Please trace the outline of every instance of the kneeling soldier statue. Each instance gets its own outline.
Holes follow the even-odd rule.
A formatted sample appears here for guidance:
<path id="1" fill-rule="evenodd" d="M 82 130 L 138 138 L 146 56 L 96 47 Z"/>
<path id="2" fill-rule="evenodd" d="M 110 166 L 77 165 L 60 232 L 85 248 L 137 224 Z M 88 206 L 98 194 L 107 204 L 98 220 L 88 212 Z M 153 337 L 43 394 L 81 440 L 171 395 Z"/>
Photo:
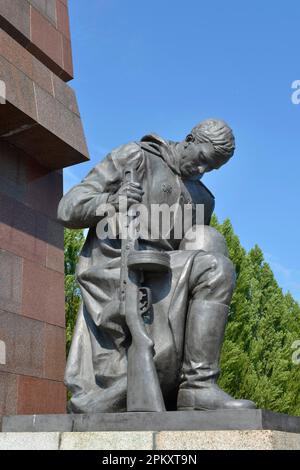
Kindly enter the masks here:
<path id="1" fill-rule="evenodd" d="M 247 400 L 236 400 L 218 388 L 219 358 L 235 281 L 234 267 L 229 259 L 225 239 L 209 225 L 214 208 L 214 197 L 201 181 L 202 175 L 227 163 L 234 154 L 235 143 L 232 131 L 224 121 L 211 119 L 198 124 L 183 142 L 172 142 L 153 134 L 145 136 L 138 142 L 129 143 L 114 150 L 88 174 L 84 180 L 65 195 L 59 205 L 58 218 L 68 228 L 90 228 L 80 257 L 77 274 L 82 296 L 82 300 L 66 370 L 66 383 L 73 396 L 68 404 L 70 411 L 75 413 L 100 412 L 237 409 L 255 408 L 255 404 Z M 125 196 L 129 210 L 141 204 L 147 211 L 140 211 L 138 236 L 114 236 L 100 237 L 97 228 L 105 219 L 99 208 L 110 207 L 119 215 L 122 211 L 121 202 Z M 153 209 L 156 205 L 174 208 L 170 225 L 153 222 Z M 190 224 L 181 224 L 185 206 L 190 208 Z M 196 208 L 204 206 L 204 216 L 201 224 L 197 225 Z M 184 225 L 185 231 L 179 237 L 177 228 Z"/>

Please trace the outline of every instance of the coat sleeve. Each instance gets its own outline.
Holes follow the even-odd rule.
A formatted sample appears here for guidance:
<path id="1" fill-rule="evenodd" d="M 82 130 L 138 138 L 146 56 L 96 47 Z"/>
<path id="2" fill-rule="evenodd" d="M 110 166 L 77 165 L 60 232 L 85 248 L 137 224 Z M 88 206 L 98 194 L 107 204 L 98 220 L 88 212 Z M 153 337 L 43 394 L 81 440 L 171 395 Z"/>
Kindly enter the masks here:
<path id="1" fill-rule="evenodd" d="M 109 195 L 114 193 L 118 190 L 122 183 L 123 169 L 126 165 L 131 165 L 133 164 L 141 169 L 143 165 L 144 156 L 143 152 L 138 145 L 133 143 L 120 147 L 107 156 L 104 160 L 91 170 L 81 183 L 72 188 L 61 200 L 58 209 L 58 219 L 65 227 L 75 229 L 93 227 L 99 222 L 100 217 L 96 215 L 97 209 L 101 204 L 106 204 L 108 200 Z"/>

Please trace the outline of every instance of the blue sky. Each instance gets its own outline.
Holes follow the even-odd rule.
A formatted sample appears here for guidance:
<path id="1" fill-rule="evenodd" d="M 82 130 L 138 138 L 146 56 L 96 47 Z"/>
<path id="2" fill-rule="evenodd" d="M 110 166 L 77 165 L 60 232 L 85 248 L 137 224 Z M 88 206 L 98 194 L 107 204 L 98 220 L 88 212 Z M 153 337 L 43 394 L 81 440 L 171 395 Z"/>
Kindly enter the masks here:
<path id="1" fill-rule="evenodd" d="M 151 131 L 173 140 L 181 140 L 197 122 L 209 117 L 219 117 L 228 121 L 234 130 L 237 142 L 237 151 L 231 162 L 220 170 L 205 176 L 204 181 L 216 196 L 216 212 L 220 220 L 229 217 L 244 247 L 248 249 L 258 243 L 284 291 L 290 290 L 296 299 L 300 301 L 299 194 L 300 105 L 292 104 L 292 82 L 300 79 L 299 56 L 299 38 L 300 2 L 296 0 L 270 2 L 233 0 L 208 2 L 196 0 L 69 0 L 75 74 L 75 79 L 71 84 L 76 91 L 92 161 L 65 170 L 65 191 L 75 184 L 114 147 L 138 138 Z"/>

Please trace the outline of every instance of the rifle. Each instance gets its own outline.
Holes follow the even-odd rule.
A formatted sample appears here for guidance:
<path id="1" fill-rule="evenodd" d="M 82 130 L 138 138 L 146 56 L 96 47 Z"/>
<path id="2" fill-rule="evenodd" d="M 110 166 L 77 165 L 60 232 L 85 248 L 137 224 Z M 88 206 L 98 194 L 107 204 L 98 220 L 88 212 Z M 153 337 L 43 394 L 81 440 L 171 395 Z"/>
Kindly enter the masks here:
<path id="1" fill-rule="evenodd" d="M 156 272 L 167 271 L 170 267 L 169 255 L 163 252 L 147 251 L 140 251 L 137 237 L 127 234 L 126 238 L 122 237 L 121 251 L 120 302 L 120 312 L 125 318 L 132 340 L 127 355 L 128 362 L 127 371 L 127 411 L 149 411 L 156 412 L 165 411 L 165 406 L 154 361 L 154 345 L 145 328 L 144 317 L 152 309 L 152 298 L 150 289 L 142 286 L 145 271 Z M 124 172 L 124 182 L 137 182 L 136 170 L 127 168 Z"/>

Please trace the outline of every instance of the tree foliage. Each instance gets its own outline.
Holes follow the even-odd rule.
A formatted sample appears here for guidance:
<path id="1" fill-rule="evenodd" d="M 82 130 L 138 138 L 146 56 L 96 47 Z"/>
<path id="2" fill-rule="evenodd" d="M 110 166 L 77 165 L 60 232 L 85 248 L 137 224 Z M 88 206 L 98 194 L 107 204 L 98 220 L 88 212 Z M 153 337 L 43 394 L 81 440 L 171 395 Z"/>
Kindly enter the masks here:
<path id="1" fill-rule="evenodd" d="M 264 257 L 260 248 L 256 246 L 248 253 L 242 248 L 229 220 L 225 220 L 221 225 L 214 216 L 212 225 L 224 235 L 228 244 L 230 257 L 236 267 L 237 275 L 237 284 L 232 300 L 230 316 L 223 347 L 221 361 L 222 373 L 219 383 L 222 388 L 237 398 L 246 398 L 254 400 L 259 407 L 300 416 L 300 364 L 295 364 L 292 359 L 294 342 L 300 339 L 300 306 L 289 293 L 285 295 L 275 279 L 270 266 L 264 261 Z"/>
<path id="2" fill-rule="evenodd" d="M 236 267 L 237 283 L 231 305 L 229 320 L 222 352 L 221 363 L 222 374 L 219 383 L 222 388 L 237 398 L 246 398 L 254 400 L 258 407 L 300 416 L 300 364 L 293 363 L 293 344 L 300 339 L 300 307 L 290 294 L 284 294 L 276 281 L 269 265 L 265 262 L 262 251 L 257 245 L 248 253 L 241 245 L 239 239 L 235 233 L 229 220 L 225 220 L 221 225 L 215 216 L 211 224 L 224 235 L 227 241 L 230 257 Z M 83 230 L 69 230 L 65 229 L 65 278 L 67 329 L 67 350 L 69 348 L 80 302 L 80 293 L 75 277 L 76 264 L 84 241 Z"/>
<path id="3" fill-rule="evenodd" d="M 64 263 L 65 269 L 65 296 L 66 318 L 66 332 L 67 352 L 68 354 L 69 350 L 76 321 L 81 298 L 79 287 L 76 280 L 76 267 L 81 249 L 84 242 L 84 235 L 83 230 L 73 230 L 65 229 L 64 236 L 64 253 L 65 259 Z"/>

